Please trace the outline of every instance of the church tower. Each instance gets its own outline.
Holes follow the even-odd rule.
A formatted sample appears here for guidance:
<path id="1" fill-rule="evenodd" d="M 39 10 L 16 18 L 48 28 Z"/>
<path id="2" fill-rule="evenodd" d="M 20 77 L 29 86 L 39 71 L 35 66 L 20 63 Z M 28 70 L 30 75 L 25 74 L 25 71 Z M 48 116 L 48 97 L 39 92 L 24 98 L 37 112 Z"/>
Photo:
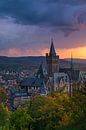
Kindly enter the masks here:
<path id="1" fill-rule="evenodd" d="M 46 54 L 46 58 L 47 66 L 48 76 L 51 77 L 54 75 L 52 74 L 59 72 L 59 56 L 57 55 L 56 54 L 53 42 L 53 39 L 51 39 L 51 45 L 49 55 L 47 52 Z"/>

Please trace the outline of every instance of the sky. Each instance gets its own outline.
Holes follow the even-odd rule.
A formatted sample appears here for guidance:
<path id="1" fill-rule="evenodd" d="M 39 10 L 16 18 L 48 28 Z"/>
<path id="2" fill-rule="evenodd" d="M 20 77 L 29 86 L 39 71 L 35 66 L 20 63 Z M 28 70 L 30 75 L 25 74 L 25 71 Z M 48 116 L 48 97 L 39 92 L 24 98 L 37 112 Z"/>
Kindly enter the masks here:
<path id="1" fill-rule="evenodd" d="M 74 58 L 81 58 L 86 59 L 86 0 L 0 0 L 0 55 L 7 56 L 29 56 L 33 55 L 37 56 L 37 55 L 41 56 L 45 55 L 45 53 L 49 52 L 50 45 L 51 41 L 51 38 L 53 38 L 55 48 L 58 55 L 60 55 L 60 58 L 69 58 L 72 52 L 72 54 Z"/>

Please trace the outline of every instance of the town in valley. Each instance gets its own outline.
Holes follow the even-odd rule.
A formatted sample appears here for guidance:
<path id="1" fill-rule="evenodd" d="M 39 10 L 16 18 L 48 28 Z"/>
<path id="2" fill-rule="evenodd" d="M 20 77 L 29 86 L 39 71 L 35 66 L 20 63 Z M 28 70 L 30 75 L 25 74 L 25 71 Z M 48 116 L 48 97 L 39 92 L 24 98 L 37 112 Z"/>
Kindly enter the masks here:
<path id="1" fill-rule="evenodd" d="M 6 92 L 7 98 L 6 104 L 10 111 L 13 111 L 20 106 L 21 106 L 21 104 L 28 100 L 30 100 L 36 96 L 38 95 L 45 96 L 55 91 L 59 91 L 57 92 L 63 91 L 63 92 L 68 94 L 72 97 L 73 93 L 80 90 L 85 82 L 86 82 L 86 70 L 83 70 L 79 68 L 77 68 L 78 64 L 77 65 L 75 69 L 75 63 L 72 55 L 72 53 L 69 61 L 65 61 L 69 63 L 63 66 L 61 65 L 60 67 L 60 58 L 58 54 L 56 54 L 55 48 L 54 46 L 53 39 L 51 39 L 50 47 L 50 51 L 48 52 L 46 52 L 46 56 L 43 58 L 38 57 L 37 61 L 38 59 L 39 64 L 35 63 L 33 66 L 33 62 L 30 66 L 22 68 L 20 63 L 17 68 L 13 66 L 9 67 L 11 66 L 8 64 L 8 68 L 6 67 L 7 68 L 0 66 L 2 67 L 0 73 L 0 89 Z M 1 57 L 7 61 L 5 62 L 9 62 L 9 59 L 6 59 L 6 57 Z M 16 61 L 11 59 L 10 61 L 16 63 L 14 62 Z M 28 59 L 29 60 L 27 57 L 26 60 Z M 65 62 L 62 63 L 65 64 Z M 23 59 L 25 58 L 24 56 Z M 34 59 L 36 58 L 35 56 Z M 20 62 L 21 63 L 21 59 Z M 31 66 L 32 64 L 32 68 Z"/>

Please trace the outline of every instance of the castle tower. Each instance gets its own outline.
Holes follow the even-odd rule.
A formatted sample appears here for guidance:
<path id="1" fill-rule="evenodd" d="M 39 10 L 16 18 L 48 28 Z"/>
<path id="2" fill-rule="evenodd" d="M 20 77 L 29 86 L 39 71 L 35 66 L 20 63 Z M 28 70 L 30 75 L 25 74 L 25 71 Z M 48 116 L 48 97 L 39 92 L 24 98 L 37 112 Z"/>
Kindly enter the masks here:
<path id="1" fill-rule="evenodd" d="M 56 54 L 53 42 L 53 39 L 51 39 L 51 45 L 49 55 L 47 52 L 46 54 L 46 58 L 47 66 L 48 76 L 51 77 L 54 75 L 52 74 L 59 72 L 59 56 L 57 55 Z"/>

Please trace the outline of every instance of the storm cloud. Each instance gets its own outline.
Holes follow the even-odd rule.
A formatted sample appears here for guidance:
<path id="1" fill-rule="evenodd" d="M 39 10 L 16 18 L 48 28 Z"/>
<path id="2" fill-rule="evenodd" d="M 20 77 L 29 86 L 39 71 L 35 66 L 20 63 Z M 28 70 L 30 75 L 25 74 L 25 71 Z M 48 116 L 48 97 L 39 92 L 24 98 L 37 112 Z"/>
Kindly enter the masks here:
<path id="1" fill-rule="evenodd" d="M 86 9 L 85 11 L 86 5 L 84 4 L 86 4 L 85 0 L 49 0 L 38 0 L 34 1 L 30 0 L 0 0 L 0 16 L 2 17 L 9 16 L 15 19 L 15 22 L 23 24 L 39 25 L 50 26 L 67 26 L 67 30 L 68 28 L 73 30 L 75 24 L 79 24 L 84 22 L 85 25 L 86 21 Z M 80 16 L 83 15 L 83 18 Z M 85 21 L 84 19 L 85 16 Z M 80 19 L 82 20 L 79 20 Z"/>
<path id="2" fill-rule="evenodd" d="M 49 43 L 50 36 L 51 37 L 55 37 L 55 43 L 58 42 L 56 45 L 56 47 L 63 48 L 69 48 L 81 46 L 85 46 L 85 38 L 83 34 L 83 32 L 78 34 L 75 32 L 78 32 L 83 29 L 85 30 L 86 24 L 86 0 L 0 0 L 0 50 L 3 50 L 11 48 L 22 48 L 20 49 L 33 48 L 31 49 L 38 48 L 41 44 L 41 48 L 47 47 L 49 46 L 45 43 Z M 82 36 L 83 38 L 83 43 L 80 37 L 79 36 Z M 72 35 L 73 31 L 76 35 L 75 38 L 73 34 Z M 76 44 L 76 39 L 78 39 L 78 41 Z M 69 44 L 71 38 L 72 45 L 70 42 Z M 67 38 L 65 37 L 63 36 L 67 36 Z"/>

